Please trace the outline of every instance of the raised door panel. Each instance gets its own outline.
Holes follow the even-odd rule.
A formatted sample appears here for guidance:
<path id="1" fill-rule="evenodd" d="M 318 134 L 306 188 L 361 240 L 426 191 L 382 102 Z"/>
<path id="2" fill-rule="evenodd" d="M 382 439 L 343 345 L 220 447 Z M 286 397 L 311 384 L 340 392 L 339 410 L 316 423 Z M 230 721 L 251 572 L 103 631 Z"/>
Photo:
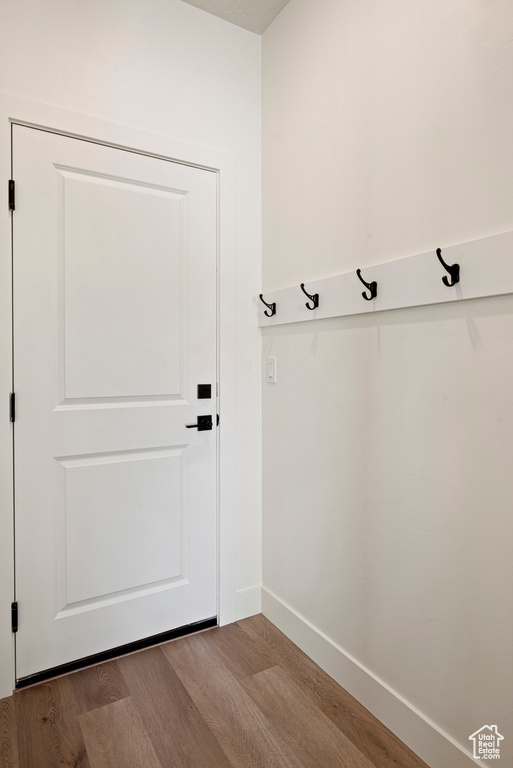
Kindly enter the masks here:
<path id="1" fill-rule="evenodd" d="M 62 228 L 64 234 L 62 267 L 64 360 L 63 381 L 63 400 L 154 396 L 184 398 L 187 342 L 186 308 L 186 265 L 187 195 L 183 191 L 142 184 L 133 179 L 117 179 L 56 167 L 62 179 Z"/>
<path id="2" fill-rule="evenodd" d="M 63 497 L 59 500 L 62 514 L 60 519 L 63 557 L 60 566 L 60 612 L 79 609 L 90 610 L 103 601 L 129 597 L 136 589 L 145 592 L 187 580 L 188 566 L 186 531 L 188 522 L 187 485 L 187 453 L 185 447 L 177 448 L 61 459 Z"/>

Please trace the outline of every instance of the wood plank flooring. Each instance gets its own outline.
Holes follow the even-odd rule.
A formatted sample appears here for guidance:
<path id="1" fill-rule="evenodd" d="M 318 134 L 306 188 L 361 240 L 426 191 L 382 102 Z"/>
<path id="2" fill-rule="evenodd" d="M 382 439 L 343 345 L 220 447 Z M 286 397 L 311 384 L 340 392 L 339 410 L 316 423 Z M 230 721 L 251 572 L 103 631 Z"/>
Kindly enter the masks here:
<path id="1" fill-rule="evenodd" d="M 226 626 L 191 635 L 22 690 L 0 701 L 0 768 L 226 768 L 429 768 L 410 750 L 261 615 Z"/>

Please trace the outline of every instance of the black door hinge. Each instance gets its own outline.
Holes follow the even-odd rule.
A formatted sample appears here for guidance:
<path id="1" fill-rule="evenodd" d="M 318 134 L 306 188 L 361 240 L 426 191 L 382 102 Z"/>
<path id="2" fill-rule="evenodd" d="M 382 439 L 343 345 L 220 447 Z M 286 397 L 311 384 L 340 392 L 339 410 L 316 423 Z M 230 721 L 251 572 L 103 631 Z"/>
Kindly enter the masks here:
<path id="1" fill-rule="evenodd" d="M 11 616 L 12 628 L 12 632 L 15 633 L 18 631 L 18 603 L 14 601 L 11 605 Z"/>
<path id="2" fill-rule="evenodd" d="M 15 422 L 15 394 L 14 392 L 10 394 L 10 420 L 11 422 Z"/>
<path id="3" fill-rule="evenodd" d="M 15 181 L 13 180 L 9 180 L 8 185 L 8 187 L 9 210 L 15 211 Z"/>
<path id="4" fill-rule="evenodd" d="M 217 414 L 217 426 L 219 426 L 220 420 L 219 414 Z"/>

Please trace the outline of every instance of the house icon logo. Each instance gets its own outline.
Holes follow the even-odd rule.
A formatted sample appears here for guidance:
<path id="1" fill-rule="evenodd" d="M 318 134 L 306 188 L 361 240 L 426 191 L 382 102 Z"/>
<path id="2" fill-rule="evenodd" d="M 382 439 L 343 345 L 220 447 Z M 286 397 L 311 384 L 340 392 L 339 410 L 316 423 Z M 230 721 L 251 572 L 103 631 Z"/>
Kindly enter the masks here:
<path id="1" fill-rule="evenodd" d="M 484 725 L 468 738 L 474 742 L 474 758 L 486 760 L 495 760 L 500 759 L 500 742 L 505 738 L 499 733 L 496 725 Z"/>

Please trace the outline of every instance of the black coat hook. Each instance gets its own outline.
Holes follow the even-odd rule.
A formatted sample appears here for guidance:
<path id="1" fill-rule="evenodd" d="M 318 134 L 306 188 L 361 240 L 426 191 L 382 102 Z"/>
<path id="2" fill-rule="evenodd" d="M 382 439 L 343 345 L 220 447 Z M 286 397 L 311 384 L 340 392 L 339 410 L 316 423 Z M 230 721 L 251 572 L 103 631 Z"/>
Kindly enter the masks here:
<path id="1" fill-rule="evenodd" d="M 436 248 L 436 254 L 440 262 L 450 275 L 451 281 L 450 283 L 446 275 L 442 279 L 443 283 L 448 287 L 452 287 L 460 281 L 460 265 L 457 263 L 450 265 L 447 264 L 442 257 L 440 248 Z"/>
<path id="2" fill-rule="evenodd" d="M 309 306 L 309 304 L 305 303 L 306 308 L 310 310 L 313 310 L 319 306 L 319 295 L 318 293 L 311 295 L 305 290 L 304 283 L 301 283 L 300 287 L 307 297 L 313 302 L 313 306 Z"/>
<path id="3" fill-rule="evenodd" d="M 259 297 L 263 304 L 270 309 L 270 313 L 266 311 L 264 311 L 264 315 L 268 317 L 271 317 L 276 314 L 276 304 L 275 302 L 271 303 L 267 303 L 264 299 L 262 294 L 259 294 Z"/>
<path id="4" fill-rule="evenodd" d="M 365 292 L 362 292 L 362 295 L 365 300 L 369 301 L 377 296 L 377 282 L 375 281 L 368 283 L 362 278 L 360 269 L 356 269 L 356 273 L 361 282 L 368 288 L 370 292 L 370 296 L 367 296 Z"/>

